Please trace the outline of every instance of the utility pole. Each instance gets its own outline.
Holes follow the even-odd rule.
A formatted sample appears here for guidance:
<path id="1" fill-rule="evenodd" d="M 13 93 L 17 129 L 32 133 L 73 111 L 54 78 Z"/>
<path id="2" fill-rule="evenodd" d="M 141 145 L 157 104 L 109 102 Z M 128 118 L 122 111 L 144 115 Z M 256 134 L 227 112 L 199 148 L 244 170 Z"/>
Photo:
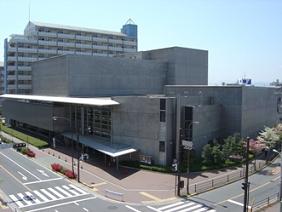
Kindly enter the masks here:
<path id="1" fill-rule="evenodd" d="M 244 207 L 243 212 L 247 212 L 248 210 L 249 191 L 249 185 L 250 185 L 248 181 L 249 164 L 249 142 L 250 138 L 248 137 L 247 138 L 246 156 L 246 165 L 245 178 L 245 182 L 241 184 L 244 186 L 242 187 L 244 190 Z"/>
<path id="2" fill-rule="evenodd" d="M 181 101 L 181 96 L 179 95 L 177 95 L 176 102 L 176 151 L 177 169 L 177 195 L 180 196 L 180 183 L 181 179 L 180 174 L 180 141 L 181 131 L 180 127 L 181 117 L 181 105 L 180 107 Z"/>

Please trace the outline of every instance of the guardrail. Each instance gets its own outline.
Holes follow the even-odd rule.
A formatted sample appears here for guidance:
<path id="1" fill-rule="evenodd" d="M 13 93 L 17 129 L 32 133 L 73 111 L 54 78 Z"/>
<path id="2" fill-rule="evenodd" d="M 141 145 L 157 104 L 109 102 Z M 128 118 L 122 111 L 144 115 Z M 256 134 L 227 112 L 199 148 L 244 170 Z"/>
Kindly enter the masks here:
<path id="1" fill-rule="evenodd" d="M 239 180 L 245 177 L 245 167 L 242 167 L 241 169 L 228 174 L 217 177 L 207 180 L 197 183 L 193 184 L 189 186 L 189 193 L 191 194 L 195 194 L 204 192 L 212 189 L 217 188 L 222 186 Z M 259 170 L 261 170 L 265 165 L 265 161 L 261 161 L 254 163 L 250 163 L 249 168 L 249 174 L 252 174 Z M 181 193 L 186 191 L 186 189 L 183 189 Z"/>
<path id="2" fill-rule="evenodd" d="M 280 192 L 276 193 L 272 195 L 271 195 L 266 198 L 259 201 L 255 201 L 253 205 L 252 206 L 251 212 L 257 211 L 269 206 L 279 201 L 280 197 L 279 193 Z"/>
<path id="3" fill-rule="evenodd" d="M 117 192 L 106 189 L 104 190 L 105 192 L 105 196 L 113 199 L 118 200 L 123 202 L 124 200 L 124 193 Z"/>

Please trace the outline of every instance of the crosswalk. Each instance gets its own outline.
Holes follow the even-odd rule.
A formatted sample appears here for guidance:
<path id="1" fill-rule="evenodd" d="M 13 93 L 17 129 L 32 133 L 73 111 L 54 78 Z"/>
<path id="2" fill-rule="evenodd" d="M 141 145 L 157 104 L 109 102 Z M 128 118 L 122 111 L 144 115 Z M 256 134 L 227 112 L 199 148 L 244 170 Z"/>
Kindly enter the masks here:
<path id="1" fill-rule="evenodd" d="M 85 195 L 90 194 L 83 190 L 71 184 L 67 185 L 57 186 L 53 188 L 43 188 L 41 189 L 14 194 L 9 195 L 10 199 L 20 208 L 49 202 L 76 197 Z"/>
<path id="2" fill-rule="evenodd" d="M 215 212 L 216 210 L 209 207 L 205 205 L 195 202 L 188 200 L 186 201 L 182 201 L 171 204 L 158 207 L 147 206 L 147 208 L 157 212 Z"/>

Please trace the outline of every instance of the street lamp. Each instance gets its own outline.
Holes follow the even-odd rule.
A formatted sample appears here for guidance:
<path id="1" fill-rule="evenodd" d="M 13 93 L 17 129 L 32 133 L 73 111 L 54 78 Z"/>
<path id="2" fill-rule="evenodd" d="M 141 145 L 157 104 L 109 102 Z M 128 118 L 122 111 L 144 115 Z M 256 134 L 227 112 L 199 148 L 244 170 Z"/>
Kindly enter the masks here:
<path id="1" fill-rule="evenodd" d="M 282 210 L 282 148 L 281 150 L 281 154 L 278 150 L 274 149 L 273 150 L 274 152 L 279 154 L 281 160 L 280 165 L 280 196 L 279 194 L 280 198 L 280 210 Z"/>
<path id="2" fill-rule="evenodd" d="M 73 137 L 73 132 L 71 131 L 72 146 L 72 156 L 71 154 L 72 158 L 71 156 L 72 160 L 72 171 L 74 174 L 74 157 L 73 156 L 74 152 Z M 59 120 L 57 119 L 62 119 L 68 121 L 69 123 L 70 124 L 71 124 L 71 120 L 67 118 L 63 117 L 54 116 L 51 118 L 55 121 Z"/>
<path id="3" fill-rule="evenodd" d="M 187 183 L 186 187 L 187 191 L 187 194 L 189 194 L 189 182 L 190 166 L 190 152 L 193 148 L 193 144 L 192 140 L 193 140 L 191 136 L 191 141 L 183 140 L 182 139 L 182 144 L 184 147 L 184 149 L 187 149 L 187 173 L 186 178 L 187 176 Z M 197 121 L 194 121 L 190 122 L 187 128 L 188 130 L 187 138 L 190 140 L 190 130 L 191 132 L 190 128 L 192 125 L 193 124 L 198 124 L 201 122 Z"/>

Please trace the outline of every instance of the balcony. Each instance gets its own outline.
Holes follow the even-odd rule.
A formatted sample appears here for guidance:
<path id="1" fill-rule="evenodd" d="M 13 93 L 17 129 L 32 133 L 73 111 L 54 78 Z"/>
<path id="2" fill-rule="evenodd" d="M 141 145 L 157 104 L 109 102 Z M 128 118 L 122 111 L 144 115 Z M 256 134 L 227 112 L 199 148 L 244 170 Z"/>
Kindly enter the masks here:
<path id="1" fill-rule="evenodd" d="M 38 53 L 49 54 L 57 54 L 57 50 L 53 49 L 38 49 Z"/>
<path id="2" fill-rule="evenodd" d="M 76 52 L 72 51 L 58 50 L 58 54 L 74 54 Z"/>
<path id="3" fill-rule="evenodd" d="M 76 52 L 77 55 L 92 55 L 92 53 L 90 52 Z"/>
<path id="4" fill-rule="evenodd" d="M 29 66 L 18 66 L 18 70 L 21 71 L 31 71 L 31 67 Z"/>
<path id="5" fill-rule="evenodd" d="M 52 37 L 57 37 L 57 33 L 51 32 L 38 32 L 38 36 Z"/>
<path id="6" fill-rule="evenodd" d="M 129 53 L 137 52 L 137 50 L 132 48 L 124 48 L 123 51 Z"/>
<path id="7" fill-rule="evenodd" d="M 16 52 L 18 50 L 14 47 L 8 47 L 8 52 Z"/>
<path id="8" fill-rule="evenodd" d="M 30 75 L 18 75 L 18 80 L 31 80 L 32 78 L 32 76 Z"/>
<path id="9" fill-rule="evenodd" d="M 40 45 L 46 45 L 53 46 L 57 46 L 57 42 L 55 41 L 47 41 L 39 40 L 38 43 Z"/>
<path id="10" fill-rule="evenodd" d="M 16 61 L 16 57 L 14 56 L 8 56 L 7 61 Z"/>
<path id="11" fill-rule="evenodd" d="M 92 49 L 92 45 L 90 44 L 76 44 L 76 48 L 85 48 Z"/>
<path id="12" fill-rule="evenodd" d="M 62 38 L 73 39 L 75 38 L 75 35 L 74 34 L 70 34 L 58 33 L 58 38 Z"/>
<path id="13" fill-rule="evenodd" d="M 16 76 L 14 75 L 8 75 L 7 78 L 7 80 L 16 80 Z"/>
<path id="14" fill-rule="evenodd" d="M 75 43 L 62 42 L 58 42 L 58 46 L 67 47 L 75 47 Z"/>
<path id="15" fill-rule="evenodd" d="M 107 38 L 103 38 L 93 37 L 93 41 L 100 42 L 106 42 L 109 40 Z"/>
<path id="16" fill-rule="evenodd" d="M 18 61 L 27 62 L 33 62 L 37 61 L 37 58 L 27 57 L 18 57 Z"/>
<path id="17" fill-rule="evenodd" d="M 93 45 L 93 49 L 104 50 L 108 50 L 108 46 L 107 46 Z"/>
<path id="18" fill-rule="evenodd" d="M 137 42 L 135 41 L 125 41 L 127 40 L 123 41 L 124 46 L 125 45 L 129 45 L 136 46 L 137 44 Z"/>
<path id="19" fill-rule="evenodd" d="M 86 36 L 76 35 L 76 39 L 79 40 L 92 41 L 92 37 L 90 36 Z"/>
<path id="20" fill-rule="evenodd" d="M 124 43 L 123 42 L 123 40 L 119 39 L 109 39 L 109 43 L 120 44 Z"/>
<path id="21" fill-rule="evenodd" d="M 7 66 L 7 70 L 10 71 L 15 71 L 16 70 L 16 66 Z"/>
<path id="22" fill-rule="evenodd" d="M 109 47 L 109 50 L 114 51 L 124 51 L 123 48 L 119 47 Z"/>
<path id="23" fill-rule="evenodd" d="M 32 85 L 30 84 L 18 84 L 18 89 L 31 89 L 32 87 Z"/>
<path id="24" fill-rule="evenodd" d="M 18 48 L 18 52 L 31 53 L 37 53 L 37 49 L 27 48 Z"/>

